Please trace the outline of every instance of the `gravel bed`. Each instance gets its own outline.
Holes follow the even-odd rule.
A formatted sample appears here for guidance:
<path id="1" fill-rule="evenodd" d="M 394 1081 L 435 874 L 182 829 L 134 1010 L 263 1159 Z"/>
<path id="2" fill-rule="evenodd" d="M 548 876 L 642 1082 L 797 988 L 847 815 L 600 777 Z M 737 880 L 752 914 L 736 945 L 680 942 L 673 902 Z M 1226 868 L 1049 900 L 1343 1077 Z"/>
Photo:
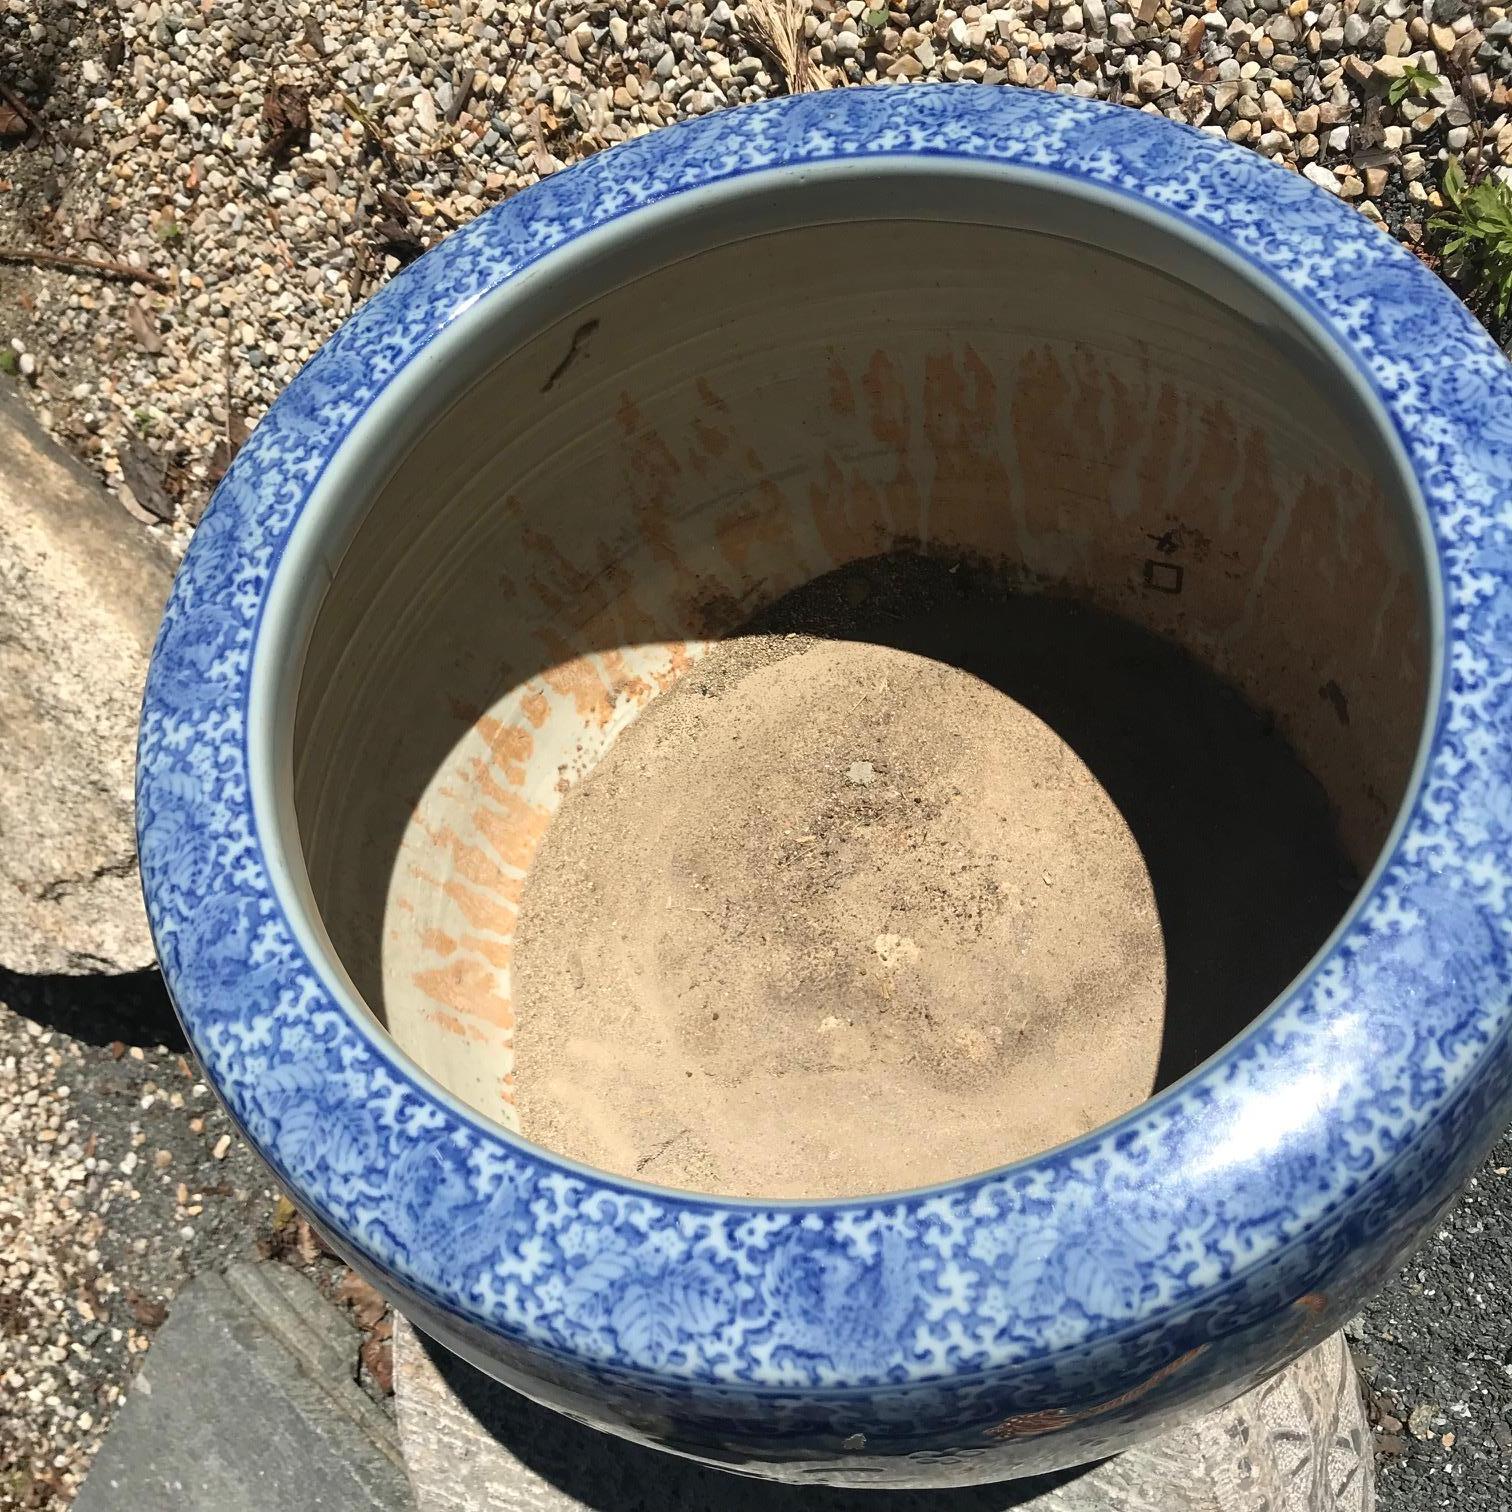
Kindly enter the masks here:
<path id="1" fill-rule="evenodd" d="M 312 352 L 374 287 L 461 222 L 585 154 L 667 123 L 788 89 L 937 78 L 1067 90 L 1165 114 L 1285 161 L 1410 240 L 1424 241 L 1445 155 L 1482 153 L 1497 173 L 1512 172 L 1512 20 L 1503 6 L 1440 0 L 1028 0 L 1000 6 L 815 4 L 480 0 L 434 5 L 308 0 L 129 0 L 101 10 L 75 0 L 0 0 L 0 79 L 35 117 L 36 131 L 0 156 L 0 246 L 103 259 L 152 272 L 162 287 L 13 262 L 0 270 L 0 355 L 33 389 L 46 417 L 137 510 L 187 535 L 230 450 Z M 1391 101 L 1409 69 L 1422 81 Z"/>
<path id="2" fill-rule="evenodd" d="M 0 0 L 0 250 L 115 264 L 115 273 L 74 271 L 27 257 L 0 257 L 0 382 L 19 382 L 55 431 L 95 468 L 142 523 L 183 544 L 236 445 L 306 358 L 391 274 L 486 207 L 591 152 L 673 121 L 793 89 L 934 78 L 1066 90 L 1172 116 L 1291 165 L 1433 260 L 1429 227 L 1444 161 L 1457 154 L 1512 180 L 1512 18 L 1505 7 L 1464 0 L 1021 0 L 1002 6 L 717 3 L 328 0 Z M 279 1253 L 340 1290 L 342 1274 L 299 1229 L 190 1066 L 155 976 L 88 984 L 0 976 L 0 1512 L 66 1506 L 164 1309 L 189 1275 L 234 1255 Z M 1512 1231 L 1512 1147 L 1503 1145 L 1454 1214 L 1352 1329 L 1382 1447 L 1380 1503 L 1385 1512 L 1512 1506 L 1512 1358 L 1507 1351 L 1512 1269 L 1499 1236 Z M 342 1294 L 382 1344 L 381 1308 L 346 1282 Z M 381 1397 L 385 1361 L 365 1349 L 359 1375 Z"/>
<path id="3" fill-rule="evenodd" d="M 156 1329 L 189 1277 L 236 1259 L 276 1257 L 298 1265 L 354 1310 L 358 1323 L 386 1337 L 381 1303 L 319 1248 L 234 1130 L 192 1062 L 157 975 L 91 979 L 21 977 L 0 973 L 0 1512 L 30 1512 L 65 1506 L 72 1498 Z M 385 1401 L 386 1361 L 367 1347 L 352 1368 L 377 1399 Z"/>
<path id="4" fill-rule="evenodd" d="M 1444 1507 L 1459 1512 L 1505 1512 L 1512 1504 L 1512 1253 L 1506 1238 L 1512 1231 L 1512 1138 L 1503 1138 L 1455 1208 L 1386 1289 L 1346 1329 L 1363 1383 L 1378 1450 L 1378 1496 L 1381 1512 L 1423 1512 Z"/>
<path id="5" fill-rule="evenodd" d="M 0 1422 L 0 1506 L 44 1507 L 71 1494 L 173 1295 L 193 1272 L 247 1251 L 259 1214 L 270 1214 L 275 1200 L 263 1168 L 237 1138 L 193 1064 L 152 973 L 82 982 L 0 976 L 0 1377 L 6 1406 Z"/>

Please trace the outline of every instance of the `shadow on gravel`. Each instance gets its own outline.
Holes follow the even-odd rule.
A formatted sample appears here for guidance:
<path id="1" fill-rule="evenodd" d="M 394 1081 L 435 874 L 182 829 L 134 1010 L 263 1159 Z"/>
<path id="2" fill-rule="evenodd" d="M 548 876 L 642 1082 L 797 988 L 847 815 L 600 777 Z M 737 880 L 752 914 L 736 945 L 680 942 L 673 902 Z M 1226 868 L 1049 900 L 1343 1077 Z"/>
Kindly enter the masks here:
<path id="1" fill-rule="evenodd" d="M 188 1045 L 159 972 L 155 969 L 114 976 L 24 975 L 0 969 L 0 1001 L 24 1017 L 89 1044 L 104 1046 L 118 1041 L 128 1046 L 159 1046 L 182 1053 Z"/>

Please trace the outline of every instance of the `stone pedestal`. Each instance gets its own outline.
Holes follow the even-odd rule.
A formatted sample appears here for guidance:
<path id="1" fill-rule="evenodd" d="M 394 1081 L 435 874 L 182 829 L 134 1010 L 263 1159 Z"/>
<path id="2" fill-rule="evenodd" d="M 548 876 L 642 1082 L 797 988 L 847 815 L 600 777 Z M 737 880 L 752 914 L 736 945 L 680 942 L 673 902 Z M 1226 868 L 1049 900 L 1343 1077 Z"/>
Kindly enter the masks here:
<path id="1" fill-rule="evenodd" d="M 950 1491 L 888 1492 L 781 1486 L 734 1476 L 603 1435 L 546 1410 L 490 1380 L 420 1336 L 401 1318 L 395 1330 L 395 1379 L 400 1437 L 421 1512 L 764 1512 L 1196 1512 L 1373 1512 L 1373 1451 L 1353 1368 L 1342 1336 L 1335 1335 L 1279 1375 L 1230 1405 L 1095 1466 L 1051 1478 Z"/>

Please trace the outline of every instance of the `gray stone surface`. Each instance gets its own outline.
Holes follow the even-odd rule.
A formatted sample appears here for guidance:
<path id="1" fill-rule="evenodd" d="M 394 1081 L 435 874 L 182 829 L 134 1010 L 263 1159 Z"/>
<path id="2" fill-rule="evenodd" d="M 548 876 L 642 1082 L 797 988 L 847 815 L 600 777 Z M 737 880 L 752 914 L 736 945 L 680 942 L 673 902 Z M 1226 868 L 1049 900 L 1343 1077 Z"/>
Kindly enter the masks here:
<path id="1" fill-rule="evenodd" d="M 140 896 L 132 824 L 132 787 L 135 735 L 146 665 L 173 569 L 168 555 L 81 466 L 63 453 L 13 395 L 0 393 L 0 967 L 29 974 L 140 970 L 154 960 Z"/>
<path id="2" fill-rule="evenodd" d="M 352 1379 L 359 1339 L 351 1326 L 309 1281 L 280 1264 L 239 1264 L 222 1275 L 202 1274 L 180 1296 L 155 1341 L 74 1505 L 76 1512 L 346 1512 L 412 1512 L 414 1505 L 392 1421 Z"/>
<path id="3" fill-rule="evenodd" d="M 1268 1382 L 1227 1407 L 1171 1430 L 1120 1456 L 1059 1476 L 949 1492 L 851 1492 L 816 1486 L 780 1486 L 733 1476 L 611 1438 L 552 1413 L 487 1379 L 395 1318 L 395 1382 L 400 1435 L 421 1512 L 743 1512 L 1193 1512 L 1370 1512 L 1374 1506 L 1372 1449 L 1355 1376 L 1342 1336 L 1335 1335 Z"/>

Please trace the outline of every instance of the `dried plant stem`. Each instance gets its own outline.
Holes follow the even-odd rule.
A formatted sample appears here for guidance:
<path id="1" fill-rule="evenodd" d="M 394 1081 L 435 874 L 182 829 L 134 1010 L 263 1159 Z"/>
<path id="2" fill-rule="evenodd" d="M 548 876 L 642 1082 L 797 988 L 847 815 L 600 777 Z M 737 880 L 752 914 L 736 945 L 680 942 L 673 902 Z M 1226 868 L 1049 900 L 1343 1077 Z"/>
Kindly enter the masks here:
<path id="1" fill-rule="evenodd" d="M 828 83 L 812 66 L 804 43 L 803 26 L 808 7 L 802 0 L 749 0 L 750 33 L 755 42 L 781 72 L 791 94 L 828 88 Z"/>
<path id="2" fill-rule="evenodd" d="M 28 263 L 60 267 L 68 270 L 136 281 L 166 292 L 172 289 L 172 282 L 163 275 L 122 262 L 98 260 L 32 248 L 0 246 L 0 261 Z"/>

